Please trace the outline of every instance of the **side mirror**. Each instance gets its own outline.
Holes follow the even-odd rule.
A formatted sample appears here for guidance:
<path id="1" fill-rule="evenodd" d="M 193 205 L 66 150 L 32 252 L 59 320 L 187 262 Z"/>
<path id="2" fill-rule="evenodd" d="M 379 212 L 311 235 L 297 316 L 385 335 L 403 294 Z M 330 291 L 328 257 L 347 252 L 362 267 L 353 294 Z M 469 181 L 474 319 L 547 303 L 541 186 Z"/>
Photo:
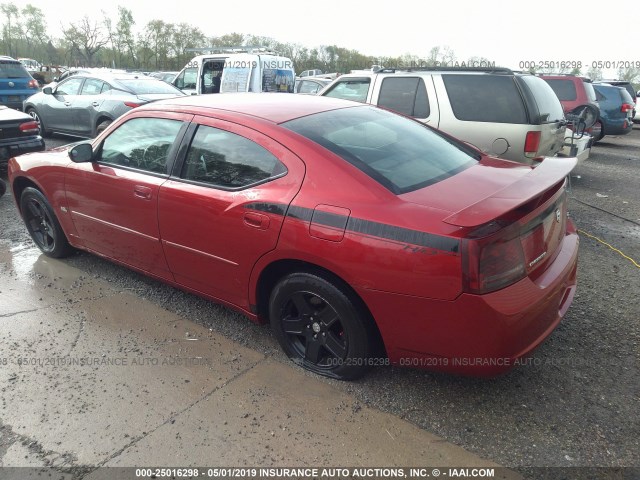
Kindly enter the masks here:
<path id="1" fill-rule="evenodd" d="M 69 150 L 68 154 L 71 160 L 76 163 L 82 163 L 91 162 L 93 158 L 93 152 L 91 144 L 87 143 L 83 143 L 76 145 Z"/>
<path id="2" fill-rule="evenodd" d="M 52 87 L 46 87 L 41 91 L 45 94 L 50 95 L 54 92 L 53 91 Z"/>

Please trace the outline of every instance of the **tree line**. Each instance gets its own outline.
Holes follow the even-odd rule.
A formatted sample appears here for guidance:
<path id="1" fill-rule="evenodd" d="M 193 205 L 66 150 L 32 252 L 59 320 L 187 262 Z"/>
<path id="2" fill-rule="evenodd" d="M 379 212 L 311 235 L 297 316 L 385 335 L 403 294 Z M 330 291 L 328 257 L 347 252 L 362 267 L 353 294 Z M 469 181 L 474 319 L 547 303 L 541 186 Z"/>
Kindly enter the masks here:
<path id="1" fill-rule="evenodd" d="M 424 67 L 437 65 L 452 66 L 476 66 L 488 68 L 500 66 L 483 57 L 474 57 L 461 61 L 449 47 L 434 46 L 426 57 L 409 54 L 396 57 L 377 57 L 363 54 L 356 50 L 333 45 L 311 48 L 295 43 L 284 43 L 273 38 L 240 33 L 233 33 L 220 36 L 209 36 L 199 28 L 187 23 L 172 23 L 161 20 L 151 20 L 141 29 L 136 29 L 136 23 L 131 9 L 118 5 L 116 18 L 92 19 L 86 16 L 62 26 L 59 36 L 55 37 L 49 34 L 45 15 L 41 9 L 30 4 L 20 8 L 13 2 L 0 3 L 4 19 L 1 32 L 0 54 L 18 57 L 34 58 L 44 65 L 103 67 L 149 71 L 178 71 L 196 54 L 187 49 L 210 47 L 232 47 L 245 45 L 265 47 L 291 59 L 298 73 L 308 69 L 320 69 L 326 72 L 345 73 L 355 69 L 366 69 L 376 64 L 391 68 Z M 618 78 L 634 82 L 640 81 L 640 69 L 628 68 L 618 71 Z M 602 78 L 602 70 L 591 68 L 586 74 L 595 80 Z M 556 72 L 582 74 L 580 69 L 570 70 Z M 531 73 L 550 73 L 540 70 Z"/>

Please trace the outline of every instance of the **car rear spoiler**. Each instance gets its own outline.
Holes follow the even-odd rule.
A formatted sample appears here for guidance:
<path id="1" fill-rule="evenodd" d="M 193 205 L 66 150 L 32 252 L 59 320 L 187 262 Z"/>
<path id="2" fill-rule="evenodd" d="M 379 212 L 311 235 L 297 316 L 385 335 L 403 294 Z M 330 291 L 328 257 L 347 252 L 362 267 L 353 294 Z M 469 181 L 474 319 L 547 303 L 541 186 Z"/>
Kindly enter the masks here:
<path id="1" fill-rule="evenodd" d="M 475 227 L 485 224 L 510 211 L 528 202 L 564 179 L 573 169 L 577 163 L 577 158 L 571 157 L 547 157 L 529 173 L 503 189 L 488 197 L 445 218 L 444 222 L 455 226 L 466 227 Z"/>

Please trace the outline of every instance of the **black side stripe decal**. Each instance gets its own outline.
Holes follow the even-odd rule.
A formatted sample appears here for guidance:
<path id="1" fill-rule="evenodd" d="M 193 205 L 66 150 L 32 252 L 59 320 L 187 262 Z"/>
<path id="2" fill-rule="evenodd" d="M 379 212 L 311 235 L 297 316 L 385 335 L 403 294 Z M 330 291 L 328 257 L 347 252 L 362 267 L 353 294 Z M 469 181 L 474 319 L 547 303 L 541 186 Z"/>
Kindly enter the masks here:
<path id="1" fill-rule="evenodd" d="M 290 217 L 305 222 L 312 222 L 330 227 L 342 229 L 358 234 L 390 240 L 455 253 L 459 253 L 460 241 L 456 239 L 376 222 L 327 212 L 315 211 L 306 207 L 290 206 L 287 211 L 287 204 L 282 204 L 259 202 L 245 205 L 245 208 Z"/>

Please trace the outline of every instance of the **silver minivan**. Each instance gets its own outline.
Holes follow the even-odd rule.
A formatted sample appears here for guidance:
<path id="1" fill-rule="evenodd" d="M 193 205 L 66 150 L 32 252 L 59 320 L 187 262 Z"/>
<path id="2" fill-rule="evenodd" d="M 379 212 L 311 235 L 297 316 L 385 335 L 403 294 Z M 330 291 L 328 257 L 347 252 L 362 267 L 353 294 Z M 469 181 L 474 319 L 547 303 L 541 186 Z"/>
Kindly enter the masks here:
<path id="1" fill-rule="evenodd" d="M 462 140 L 489 155 L 530 164 L 535 157 L 553 156 L 563 148 L 566 126 L 563 109 L 556 95 L 545 81 L 533 75 L 513 72 L 507 69 L 437 68 L 406 70 L 383 69 L 375 73 L 359 73 L 343 75 L 322 90 L 319 95 L 348 99 L 380 106 L 414 118 Z"/>

